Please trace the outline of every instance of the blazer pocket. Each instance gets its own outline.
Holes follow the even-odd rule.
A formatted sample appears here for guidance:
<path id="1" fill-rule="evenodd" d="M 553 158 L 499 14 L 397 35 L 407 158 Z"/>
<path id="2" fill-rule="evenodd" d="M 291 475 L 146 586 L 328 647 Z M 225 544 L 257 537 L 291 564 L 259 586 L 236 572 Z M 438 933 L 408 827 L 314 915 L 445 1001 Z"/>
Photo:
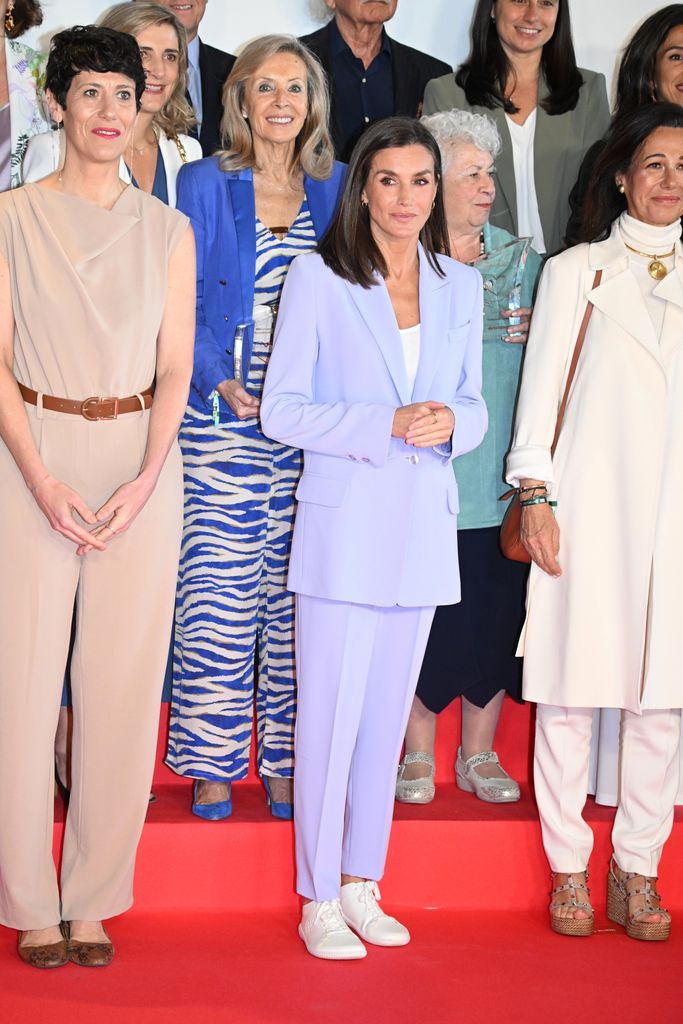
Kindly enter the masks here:
<path id="1" fill-rule="evenodd" d="M 470 321 L 451 329 L 448 330 L 448 338 L 450 343 L 456 344 L 464 341 L 468 338 L 470 326 Z"/>
<path id="2" fill-rule="evenodd" d="M 296 492 L 296 499 L 301 502 L 306 502 L 328 507 L 338 507 L 342 504 L 348 485 L 346 481 L 305 473 L 300 480 Z"/>
<path id="3" fill-rule="evenodd" d="M 449 513 L 456 515 L 459 511 L 459 497 L 457 489 L 449 489 L 447 492 L 447 502 Z"/>

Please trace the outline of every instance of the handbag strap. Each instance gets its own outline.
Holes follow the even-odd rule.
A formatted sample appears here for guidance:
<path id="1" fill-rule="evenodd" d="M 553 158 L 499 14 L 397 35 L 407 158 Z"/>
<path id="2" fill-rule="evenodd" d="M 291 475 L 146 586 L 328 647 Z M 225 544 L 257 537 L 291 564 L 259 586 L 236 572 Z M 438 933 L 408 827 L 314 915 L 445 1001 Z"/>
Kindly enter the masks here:
<path id="1" fill-rule="evenodd" d="M 559 437 L 569 395 L 585 339 L 586 332 L 593 309 L 593 303 L 588 300 L 577 338 L 570 366 L 561 404 L 560 404 L 555 432 L 551 447 L 551 456 L 554 454 Z M 602 277 L 602 270 L 597 270 L 595 276 L 592 288 L 596 289 L 599 285 Z"/>

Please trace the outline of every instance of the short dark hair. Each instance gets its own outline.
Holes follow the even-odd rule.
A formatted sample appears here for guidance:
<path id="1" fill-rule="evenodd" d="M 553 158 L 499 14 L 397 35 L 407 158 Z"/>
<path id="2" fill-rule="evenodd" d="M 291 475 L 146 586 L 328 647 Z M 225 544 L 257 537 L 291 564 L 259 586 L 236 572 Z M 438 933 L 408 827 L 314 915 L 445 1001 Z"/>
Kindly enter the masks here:
<path id="1" fill-rule="evenodd" d="M 683 3 L 668 5 L 648 17 L 636 31 L 625 48 L 620 64 L 617 82 L 615 116 L 620 116 L 643 104 L 657 100 L 655 84 L 656 65 L 658 52 L 671 30 L 683 24 Z"/>
<path id="2" fill-rule="evenodd" d="M 434 205 L 429 217 L 420 233 L 420 241 L 433 268 L 443 277 L 444 273 L 438 262 L 438 253 L 450 254 L 444 208 L 441 163 L 439 148 L 432 134 L 415 118 L 401 116 L 382 119 L 376 122 L 361 136 L 352 153 L 341 199 L 334 218 L 317 248 L 327 266 L 336 274 L 349 281 L 370 289 L 375 283 L 375 272 L 387 277 L 388 267 L 372 234 L 368 209 L 360 202 L 374 156 L 385 149 L 420 145 L 428 151 L 433 159 L 437 188 Z"/>
<path id="3" fill-rule="evenodd" d="M 12 14 L 14 25 L 11 31 L 6 31 L 7 37 L 14 39 L 19 37 L 25 33 L 29 28 L 35 27 L 41 24 L 43 19 L 43 15 L 40 2 L 37 0 L 15 0 L 15 3 Z"/>
<path id="4" fill-rule="evenodd" d="M 76 27 L 57 33 L 52 40 L 46 70 L 45 88 L 51 91 L 62 108 L 66 109 L 66 98 L 74 77 L 83 71 L 102 73 L 115 72 L 130 78 L 135 84 L 136 106 L 139 111 L 141 97 L 145 88 L 145 76 L 138 44 L 132 35 L 104 27 L 89 25 Z"/>
<path id="5" fill-rule="evenodd" d="M 502 107 L 507 114 L 517 113 L 518 109 L 504 93 L 512 66 L 500 42 L 495 21 L 492 16 L 495 0 L 478 0 L 471 26 L 471 49 L 467 60 L 456 70 L 455 81 L 464 90 L 469 106 L 481 106 L 491 109 Z M 559 0 L 558 14 L 555 29 L 551 38 L 542 48 L 541 67 L 548 89 L 548 95 L 540 104 L 549 115 L 560 115 L 576 108 L 584 80 L 577 66 L 572 36 L 569 6 L 568 0 Z"/>
<path id="6" fill-rule="evenodd" d="M 613 223 L 627 207 L 626 196 L 619 192 L 616 182 L 617 175 L 628 173 L 634 159 L 649 136 L 658 128 L 674 128 L 683 130 L 683 107 L 670 103 L 649 103 L 627 112 L 613 121 L 606 139 L 606 144 L 594 168 L 591 185 L 584 203 L 579 241 L 586 242 L 600 241 L 608 237 Z M 680 147 L 683 152 L 683 134 Z"/>

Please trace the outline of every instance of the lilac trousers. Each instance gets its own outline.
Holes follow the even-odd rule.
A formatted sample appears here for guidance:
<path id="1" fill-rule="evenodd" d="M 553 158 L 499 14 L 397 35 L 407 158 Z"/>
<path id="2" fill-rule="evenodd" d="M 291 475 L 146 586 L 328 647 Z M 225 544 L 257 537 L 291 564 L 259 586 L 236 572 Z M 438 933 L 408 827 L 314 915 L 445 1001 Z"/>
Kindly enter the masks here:
<path id="1" fill-rule="evenodd" d="M 294 800 L 296 841 L 297 891 L 306 898 L 317 901 L 339 898 L 341 873 L 379 881 L 383 874 L 392 819 L 397 765 L 435 608 L 372 607 L 298 595 L 296 610 L 296 648 L 298 705 L 295 740 Z"/>

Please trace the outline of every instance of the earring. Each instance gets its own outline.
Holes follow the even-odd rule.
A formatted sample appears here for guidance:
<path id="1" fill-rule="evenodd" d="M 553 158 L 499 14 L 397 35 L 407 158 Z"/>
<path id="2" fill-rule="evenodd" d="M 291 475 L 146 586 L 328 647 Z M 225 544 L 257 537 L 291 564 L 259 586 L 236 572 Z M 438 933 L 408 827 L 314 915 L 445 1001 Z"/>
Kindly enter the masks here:
<path id="1" fill-rule="evenodd" d="M 361 205 L 363 208 L 367 208 L 368 206 L 368 202 L 366 198 L 361 198 Z"/>
<path id="2" fill-rule="evenodd" d="M 246 112 L 247 111 L 242 110 L 241 113 L 242 116 L 245 121 L 249 120 L 248 119 L 248 116 Z"/>
<path id="3" fill-rule="evenodd" d="M 624 183 L 619 183 L 617 187 L 618 187 L 618 191 L 622 194 L 626 193 L 625 192 L 625 188 L 623 184 Z"/>
<path id="4" fill-rule="evenodd" d="M 14 30 L 15 26 L 13 15 L 15 4 L 15 0 L 9 0 L 6 11 L 5 18 L 5 30 L 8 35 L 10 33 Z"/>

